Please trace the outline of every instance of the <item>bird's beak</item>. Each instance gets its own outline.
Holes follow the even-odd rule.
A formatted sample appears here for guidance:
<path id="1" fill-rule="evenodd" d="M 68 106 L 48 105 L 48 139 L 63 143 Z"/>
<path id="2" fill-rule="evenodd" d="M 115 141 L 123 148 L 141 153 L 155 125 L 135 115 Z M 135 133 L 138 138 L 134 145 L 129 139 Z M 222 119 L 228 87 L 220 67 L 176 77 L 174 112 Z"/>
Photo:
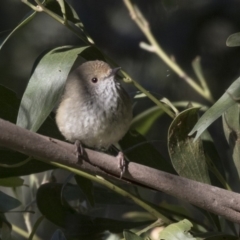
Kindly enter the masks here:
<path id="1" fill-rule="evenodd" d="M 118 68 L 113 68 L 111 71 L 110 76 L 115 76 L 117 73 L 121 68 L 122 67 L 116 67 Z"/>

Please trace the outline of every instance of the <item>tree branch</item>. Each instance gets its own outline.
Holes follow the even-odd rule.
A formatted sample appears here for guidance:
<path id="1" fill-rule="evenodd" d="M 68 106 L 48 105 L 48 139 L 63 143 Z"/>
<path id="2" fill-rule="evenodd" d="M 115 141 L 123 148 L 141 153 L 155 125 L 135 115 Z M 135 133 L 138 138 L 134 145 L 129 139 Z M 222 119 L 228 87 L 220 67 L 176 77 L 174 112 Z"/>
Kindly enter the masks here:
<path id="1" fill-rule="evenodd" d="M 117 179 L 120 181 L 126 181 L 152 188 L 156 190 L 161 191 L 178 198 L 186 201 L 192 204 L 208 211 L 224 217 L 236 223 L 240 223 L 240 195 L 236 193 L 223 189 L 205 184 L 181 177 L 164 172 L 135 163 L 130 162 L 127 167 L 122 179 Z M 87 158 L 89 162 L 86 161 L 78 162 L 74 153 L 74 146 L 71 144 L 37 134 L 24 129 L 4 120 L 0 119 L 0 146 L 2 146 L 25 154 L 47 163 L 56 162 L 93 174 L 102 176 L 106 178 L 120 176 L 120 170 L 119 170 L 116 158 L 106 154 L 94 151 L 89 149 L 85 149 Z"/>

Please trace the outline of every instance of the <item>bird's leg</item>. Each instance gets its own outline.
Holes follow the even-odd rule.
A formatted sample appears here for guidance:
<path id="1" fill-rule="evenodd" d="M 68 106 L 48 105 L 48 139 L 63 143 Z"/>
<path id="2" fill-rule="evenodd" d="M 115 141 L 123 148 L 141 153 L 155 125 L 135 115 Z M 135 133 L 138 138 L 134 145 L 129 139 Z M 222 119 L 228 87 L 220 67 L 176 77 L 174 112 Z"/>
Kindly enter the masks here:
<path id="1" fill-rule="evenodd" d="M 125 160 L 123 152 L 119 151 L 117 156 L 116 157 L 118 161 L 118 166 L 121 171 L 120 173 L 120 177 L 121 179 L 126 169 L 126 160 Z"/>
<path id="2" fill-rule="evenodd" d="M 82 158 L 84 154 L 84 150 L 82 144 L 79 140 L 76 140 L 74 144 L 76 148 L 75 151 L 76 156 L 79 161 L 81 156 Z"/>
<path id="3" fill-rule="evenodd" d="M 111 154 L 114 154 L 114 156 L 117 152 L 117 156 L 116 157 L 118 161 L 118 166 L 121 172 L 120 173 L 120 177 L 121 179 L 126 169 L 127 163 L 127 162 L 124 157 L 124 155 L 122 151 L 118 151 L 120 150 L 116 147 L 117 146 L 111 145 L 109 151 L 110 149 Z"/>

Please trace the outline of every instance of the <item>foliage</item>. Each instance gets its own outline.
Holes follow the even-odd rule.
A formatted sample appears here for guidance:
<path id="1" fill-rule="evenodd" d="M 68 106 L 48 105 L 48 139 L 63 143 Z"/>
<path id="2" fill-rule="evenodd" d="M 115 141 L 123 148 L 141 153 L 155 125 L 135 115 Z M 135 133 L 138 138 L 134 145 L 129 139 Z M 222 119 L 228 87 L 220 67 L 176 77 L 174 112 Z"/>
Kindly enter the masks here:
<path id="1" fill-rule="evenodd" d="M 209 239 L 238 239 L 236 226 L 232 222 L 210 213 L 178 201 L 174 204 L 162 201 L 157 204 L 151 203 L 142 196 L 138 188 L 129 188 L 124 184 L 119 188 L 113 183 L 108 183 L 104 180 L 100 180 L 95 176 L 84 178 L 77 175 L 70 175 L 62 182 L 55 182 L 54 167 L 30 158 L 21 154 L 1 148 L 0 169 L 1 174 L 0 185 L 14 188 L 23 187 L 23 181 L 20 176 L 41 172 L 51 169 L 52 173 L 48 178 L 49 182 L 39 186 L 35 197 L 38 208 L 42 215 L 33 225 L 31 234 L 27 237 L 31 240 L 45 218 L 58 226 L 51 239 L 97 239 L 108 231 L 115 233 L 121 233 L 126 240 L 143 239 L 154 229 L 160 232 L 157 239 Z M 235 81 L 215 104 L 198 119 L 199 107 L 189 105 L 185 102 L 186 109 L 176 110 L 170 101 L 160 101 L 122 70 L 121 73 L 122 79 L 138 88 L 144 95 L 152 100 L 158 106 L 146 110 L 134 118 L 130 131 L 120 142 L 121 147 L 130 161 L 136 161 L 141 164 L 201 182 L 219 186 L 230 190 L 226 172 L 222 166 L 221 160 L 213 140 L 207 129 L 209 125 L 222 115 L 224 132 L 229 145 L 237 172 L 228 173 L 234 175 L 239 181 L 240 171 L 238 138 L 239 134 L 239 78 Z M 32 131 L 37 131 L 49 136 L 62 139 L 55 125 L 52 112 L 60 98 L 67 76 L 74 64 L 93 59 L 102 59 L 114 65 L 113 61 L 94 45 L 93 41 L 86 32 L 82 23 L 73 7 L 64 0 L 55 1 L 47 0 L 42 3 L 36 0 L 37 7 L 26 0 L 21 0 L 33 10 L 15 29 L 2 40 L 0 49 L 4 48 L 9 39 L 16 37 L 16 33 L 32 21 L 39 12 L 45 12 L 79 37 L 82 46 L 60 46 L 46 52 L 36 64 L 21 101 L 12 90 L 0 85 L 0 117 Z M 156 54 L 200 95 L 210 102 L 214 101 L 202 72 L 199 57 L 192 65 L 199 82 L 191 78 L 173 61 L 169 58 L 155 40 L 143 16 L 138 8 L 129 1 L 125 0 L 125 3 L 136 22 L 145 35 L 151 45 L 142 42 L 141 47 Z M 145 136 L 157 120 L 166 114 L 173 118 L 168 130 L 168 157 L 162 156 L 151 143 L 146 140 Z M 2 213 L 7 213 L 21 204 L 19 200 L 10 196 L 0 190 L 0 207 Z M 128 213 L 125 218 L 112 219 L 104 214 L 104 209 L 115 210 L 117 215 L 122 213 L 116 211 L 118 206 L 123 206 Z M 2 239 L 11 239 L 11 225 L 3 214 L 0 216 L 2 225 Z M 238 45 L 240 34 L 228 39 L 228 45 L 234 46 Z M 132 194 L 140 201 L 129 202 L 128 198 L 133 199 Z M 100 185 L 111 185 L 112 191 L 105 188 Z M 138 208 L 137 204 L 145 209 L 144 213 Z M 176 4 L 172 1 L 171 8 Z M 163 225 L 167 227 L 160 231 Z M 152 190 L 147 190 L 149 195 Z M 197 131 L 195 138 L 193 134 Z"/>

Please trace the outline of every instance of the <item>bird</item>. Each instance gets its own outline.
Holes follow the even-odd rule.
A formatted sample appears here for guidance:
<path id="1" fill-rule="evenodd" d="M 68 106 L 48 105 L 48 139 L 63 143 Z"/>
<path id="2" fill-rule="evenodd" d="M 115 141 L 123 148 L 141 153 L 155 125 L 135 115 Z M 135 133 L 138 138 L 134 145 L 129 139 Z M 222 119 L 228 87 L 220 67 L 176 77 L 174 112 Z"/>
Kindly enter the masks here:
<path id="1" fill-rule="evenodd" d="M 95 60 L 93 61 L 87 61 L 76 68 L 70 73 L 66 81 L 65 87 L 58 107 L 56 113 L 56 123 L 61 133 L 68 141 L 76 143 L 77 142 L 91 148 L 98 150 L 106 150 L 113 144 L 117 143 L 126 133 L 130 126 L 132 118 L 132 102 L 128 94 L 116 79 L 116 75 L 120 68 L 111 68 L 108 63 L 100 60 Z"/>

